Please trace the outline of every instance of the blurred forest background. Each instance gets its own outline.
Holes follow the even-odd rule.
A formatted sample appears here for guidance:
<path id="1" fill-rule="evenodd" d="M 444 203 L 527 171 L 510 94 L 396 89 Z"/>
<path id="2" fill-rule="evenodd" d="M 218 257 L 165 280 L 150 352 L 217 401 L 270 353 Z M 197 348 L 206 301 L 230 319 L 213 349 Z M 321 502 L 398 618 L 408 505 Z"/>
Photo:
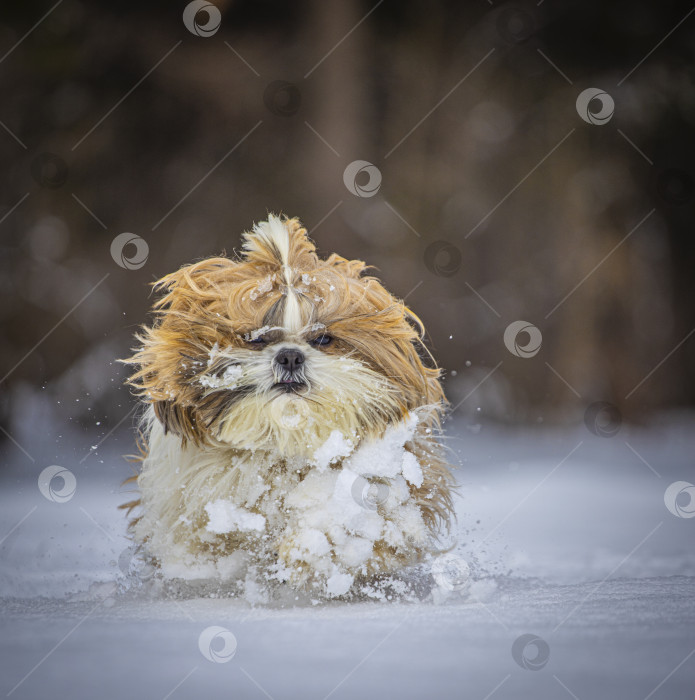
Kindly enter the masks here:
<path id="1" fill-rule="evenodd" d="M 303 1 L 287 2 L 214 0 L 214 8 L 194 13 L 191 31 L 181 18 L 188 2 L 49 1 L 5 3 L 0 11 L 0 209 L 2 430 L 18 438 L 43 416 L 104 435 L 128 418 L 133 401 L 123 383 L 125 370 L 113 360 L 127 355 L 135 328 L 147 318 L 150 282 L 185 263 L 238 247 L 241 232 L 273 211 L 300 217 L 322 252 L 360 258 L 377 267 L 377 275 L 425 321 L 430 348 L 446 373 L 446 390 L 457 413 L 473 425 L 485 418 L 519 425 L 580 420 L 591 403 L 606 400 L 627 420 L 644 421 L 660 412 L 691 406 L 695 398 L 694 228 L 695 13 L 683 2 L 515 2 Z M 504 330 L 517 319 L 529 322 L 543 334 L 540 350 L 532 357 L 515 357 L 503 343 Z M 589 87 L 605 91 L 614 103 L 614 116 L 601 125 L 581 119 L 575 101 Z M 355 160 L 369 161 L 382 175 L 379 191 L 358 197 L 344 184 L 344 169 Z M 122 252 L 137 270 L 121 267 L 111 253 L 113 239 L 126 231 L 145 240 L 147 249 L 131 244 Z M 368 186 L 365 171 L 356 186 Z"/>

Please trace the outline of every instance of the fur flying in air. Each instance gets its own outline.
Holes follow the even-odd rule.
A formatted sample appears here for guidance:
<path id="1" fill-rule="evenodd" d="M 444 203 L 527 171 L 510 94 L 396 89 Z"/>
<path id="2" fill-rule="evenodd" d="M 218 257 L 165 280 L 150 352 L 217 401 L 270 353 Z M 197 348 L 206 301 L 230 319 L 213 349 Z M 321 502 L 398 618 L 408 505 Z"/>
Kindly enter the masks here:
<path id="1" fill-rule="evenodd" d="M 315 592 L 341 596 L 376 574 L 388 573 L 421 560 L 452 515 L 452 477 L 435 436 L 446 401 L 440 385 L 438 368 L 423 363 L 422 322 L 372 276 L 365 275 L 365 263 L 333 255 L 322 261 L 298 220 L 272 216 L 244 235 L 241 259 L 216 257 L 186 266 L 154 283 L 155 290 L 164 294 L 154 305 L 155 321 L 138 336 L 141 345 L 127 362 L 136 368 L 129 381 L 148 408 L 143 419 L 143 460 L 137 482 L 141 498 L 125 506 L 139 511 L 132 523 L 133 535 L 168 577 L 233 579 L 252 566 L 273 578 Z"/>

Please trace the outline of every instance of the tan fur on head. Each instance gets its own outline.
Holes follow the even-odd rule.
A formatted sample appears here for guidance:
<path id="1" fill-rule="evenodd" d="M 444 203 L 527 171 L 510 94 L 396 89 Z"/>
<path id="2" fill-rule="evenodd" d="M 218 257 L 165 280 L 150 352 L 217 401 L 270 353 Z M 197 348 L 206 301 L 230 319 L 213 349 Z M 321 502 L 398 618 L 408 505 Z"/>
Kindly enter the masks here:
<path id="1" fill-rule="evenodd" d="M 420 485 L 409 484 L 411 497 L 432 534 L 451 514 L 451 476 L 434 437 L 445 402 L 438 374 L 422 341 L 423 327 L 418 317 L 366 272 L 366 263 L 334 255 L 322 261 L 298 220 L 271 216 L 244 236 L 240 258 L 215 257 L 184 267 L 154 283 L 155 290 L 164 294 L 154 305 L 156 321 L 137 336 L 141 346 L 127 362 L 136 368 L 129 381 L 143 401 L 152 406 L 149 421 L 149 449 L 139 481 L 146 516 L 148 507 L 170 522 L 171 545 L 177 537 L 188 538 L 189 551 L 213 546 L 198 544 L 180 523 L 205 522 L 205 500 L 222 493 L 207 482 L 223 480 L 231 498 L 257 512 L 262 495 L 253 500 L 241 474 L 257 456 L 257 472 L 248 478 L 261 481 L 280 464 L 292 465 L 301 482 L 317 451 L 336 431 L 354 447 L 382 437 L 387 429 L 415 414 L 420 418 L 415 432 L 405 447 L 418 459 L 424 478 Z M 164 505 L 156 490 L 173 487 L 173 476 L 163 485 L 147 475 L 156 473 L 160 481 L 174 463 L 180 468 L 183 460 L 189 466 L 180 477 L 184 486 L 204 473 L 207 480 L 196 495 L 183 493 Z M 419 544 L 409 551 L 386 556 L 387 546 L 364 571 L 380 568 L 376 561 L 411 561 L 413 551 L 425 551 Z M 246 464 L 230 482 L 209 465 L 216 460 L 228 460 L 227 472 L 233 472 L 232 464 Z M 157 541 L 151 520 L 138 534 L 141 540 Z"/>

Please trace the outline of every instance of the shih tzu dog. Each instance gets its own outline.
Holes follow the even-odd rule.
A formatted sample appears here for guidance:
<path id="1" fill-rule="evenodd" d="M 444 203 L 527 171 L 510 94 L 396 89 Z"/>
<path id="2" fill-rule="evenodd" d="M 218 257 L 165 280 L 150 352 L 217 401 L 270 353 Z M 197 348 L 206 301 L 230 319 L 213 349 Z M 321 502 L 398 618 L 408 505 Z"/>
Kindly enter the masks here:
<path id="1" fill-rule="evenodd" d="M 271 216 L 244 235 L 241 258 L 209 258 L 165 276 L 153 286 L 164 295 L 154 304 L 155 322 L 136 337 L 141 345 L 127 362 L 136 368 L 129 381 L 147 407 L 141 428 L 143 457 L 137 484 L 141 498 L 124 506 L 137 511 L 131 525 L 134 538 L 157 564 L 165 578 L 240 580 L 252 569 L 267 581 L 288 582 L 293 589 L 330 597 L 369 591 L 370 581 L 421 561 L 433 548 L 439 531 L 451 523 L 453 479 L 436 436 L 446 402 L 437 370 L 422 342 L 423 327 L 418 317 L 371 276 L 364 275 L 366 263 L 333 255 L 322 261 L 298 220 Z"/>

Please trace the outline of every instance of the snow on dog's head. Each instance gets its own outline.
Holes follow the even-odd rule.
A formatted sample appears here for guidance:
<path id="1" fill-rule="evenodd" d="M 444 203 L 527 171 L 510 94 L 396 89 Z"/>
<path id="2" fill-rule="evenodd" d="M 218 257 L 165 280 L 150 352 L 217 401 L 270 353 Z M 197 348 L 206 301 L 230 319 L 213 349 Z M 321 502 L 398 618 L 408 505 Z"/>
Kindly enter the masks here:
<path id="1" fill-rule="evenodd" d="M 137 337 L 142 344 L 128 361 L 137 368 L 130 380 L 166 430 L 196 444 L 222 444 L 245 450 L 273 450 L 283 457 L 312 456 L 337 432 L 351 445 L 382 436 L 388 427 L 403 420 L 421 406 L 441 404 L 444 399 L 439 382 L 439 370 L 423 364 L 422 323 L 402 302 L 391 295 L 374 277 L 365 275 L 365 263 L 334 255 L 322 261 L 298 220 L 272 216 L 246 233 L 240 258 L 216 257 L 186 266 L 154 283 L 155 290 L 165 293 L 154 305 L 156 320 Z"/>

